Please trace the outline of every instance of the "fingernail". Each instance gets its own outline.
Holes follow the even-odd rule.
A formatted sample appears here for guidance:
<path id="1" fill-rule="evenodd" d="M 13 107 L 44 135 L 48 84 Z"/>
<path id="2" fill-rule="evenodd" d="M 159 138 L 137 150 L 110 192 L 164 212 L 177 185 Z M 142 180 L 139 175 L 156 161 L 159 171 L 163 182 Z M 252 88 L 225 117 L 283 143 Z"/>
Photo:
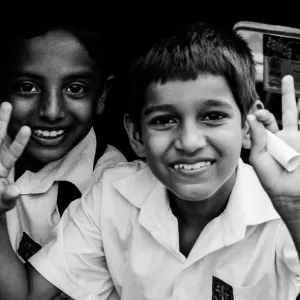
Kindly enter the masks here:
<path id="1" fill-rule="evenodd" d="M 11 104 L 8 102 L 2 102 L 1 107 L 1 109 L 6 111 L 10 111 L 12 108 Z"/>
<path id="2" fill-rule="evenodd" d="M 282 78 L 282 82 L 285 81 L 293 81 L 294 79 L 292 75 L 286 75 Z"/>
<path id="3" fill-rule="evenodd" d="M 256 118 L 256 116 L 252 114 L 249 114 L 247 117 L 248 121 L 250 121 L 250 122 L 255 120 Z"/>

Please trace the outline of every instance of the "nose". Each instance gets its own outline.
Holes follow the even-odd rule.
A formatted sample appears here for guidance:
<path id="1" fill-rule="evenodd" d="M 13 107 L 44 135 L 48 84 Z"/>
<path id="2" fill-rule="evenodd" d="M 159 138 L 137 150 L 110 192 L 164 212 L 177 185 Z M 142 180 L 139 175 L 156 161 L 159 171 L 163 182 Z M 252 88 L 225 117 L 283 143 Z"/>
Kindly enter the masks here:
<path id="1" fill-rule="evenodd" d="M 190 154 L 195 152 L 200 149 L 206 146 L 207 143 L 206 136 L 204 133 L 204 129 L 199 127 L 201 126 L 196 122 L 191 120 L 186 122 L 185 122 L 179 131 L 175 143 L 175 147 L 179 150 L 186 153 Z"/>
<path id="2" fill-rule="evenodd" d="M 65 116 L 65 108 L 63 96 L 62 94 L 56 91 L 51 91 L 49 92 L 44 94 L 42 97 L 40 104 L 39 110 L 39 114 L 41 118 L 48 122 L 56 122 L 64 118 Z"/>

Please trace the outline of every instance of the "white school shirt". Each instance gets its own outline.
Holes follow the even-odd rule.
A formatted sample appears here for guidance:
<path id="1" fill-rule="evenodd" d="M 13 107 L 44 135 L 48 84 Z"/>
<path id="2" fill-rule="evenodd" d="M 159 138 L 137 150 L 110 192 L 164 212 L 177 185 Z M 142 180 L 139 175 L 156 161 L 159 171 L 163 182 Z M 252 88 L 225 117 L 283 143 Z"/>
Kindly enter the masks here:
<path id="1" fill-rule="evenodd" d="M 105 171 L 100 181 L 82 199 L 72 203 L 65 212 L 56 232 L 56 237 L 30 260 L 31 264 L 49 281 L 74 299 L 83 300 L 107 299 L 113 285 L 122 300 L 179 299 L 185 300 L 232 299 L 225 295 L 232 288 L 233 300 L 295 300 L 299 290 L 298 274 L 300 269 L 298 257 L 290 235 L 260 183 L 252 168 L 240 161 L 238 166 L 236 181 L 227 206 L 223 213 L 211 221 L 203 230 L 187 258 L 179 250 L 178 223 L 170 208 L 165 188 L 152 174 L 147 165 L 141 162 L 121 163 Z M 225 285 L 213 285 L 214 280 L 225 283 Z M 212 298 L 213 289 L 219 294 Z"/>
<path id="2" fill-rule="evenodd" d="M 16 182 L 20 189 L 22 195 L 20 200 L 18 200 L 15 208 L 6 214 L 7 220 L 7 225 L 10 239 L 13 249 L 17 253 L 24 233 L 41 246 L 45 245 L 51 238 L 51 230 L 58 224 L 60 217 L 57 207 L 57 201 L 58 183 L 54 181 L 63 180 L 71 182 L 78 188 L 81 193 L 89 189 L 97 180 L 104 169 L 112 164 L 125 160 L 124 156 L 116 149 L 112 146 L 108 145 L 104 153 L 98 160 L 93 174 L 95 151 L 96 153 L 96 138 L 94 130 L 92 128 L 87 136 L 64 157 L 57 161 L 48 164 L 37 173 L 26 171 Z M 14 178 L 14 169 L 9 177 Z M 22 261 L 24 260 L 19 256 Z"/>

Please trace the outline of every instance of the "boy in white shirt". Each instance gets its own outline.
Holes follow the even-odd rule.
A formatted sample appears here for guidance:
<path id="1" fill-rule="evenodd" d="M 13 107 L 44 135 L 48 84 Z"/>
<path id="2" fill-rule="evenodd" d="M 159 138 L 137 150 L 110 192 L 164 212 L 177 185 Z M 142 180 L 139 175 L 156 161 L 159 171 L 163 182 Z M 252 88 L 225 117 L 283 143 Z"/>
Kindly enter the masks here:
<path id="1" fill-rule="evenodd" d="M 20 191 L 21 195 L 16 207 L 6 214 L 8 231 L 12 247 L 22 262 L 25 262 L 44 245 L 51 240 L 51 231 L 58 223 L 63 212 L 70 202 L 78 198 L 95 183 L 104 169 L 113 164 L 125 160 L 124 156 L 116 149 L 106 143 L 105 134 L 94 130 L 93 125 L 103 112 L 105 101 L 109 86 L 109 74 L 107 50 L 103 36 L 93 28 L 93 24 L 58 23 L 53 24 L 47 20 L 38 26 L 24 23 L 23 28 L 11 33 L 5 43 L 5 65 L 3 71 L 7 94 L 1 99 L 10 103 L 13 109 L 8 131 L 10 137 L 14 137 L 21 127 L 25 125 L 30 127 L 32 134 L 23 154 L 9 174 L 10 181 L 16 183 Z"/>
<path id="2" fill-rule="evenodd" d="M 281 167 L 267 152 L 265 126 L 296 149 L 300 151 L 300 136 L 297 125 L 298 119 L 293 80 L 290 76 L 284 77 L 282 86 L 283 130 L 279 130 L 273 115 L 265 110 L 256 110 L 255 71 L 252 55 L 246 43 L 235 32 L 226 32 L 205 24 L 192 24 L 177 29 L 155 44 L 136 60 L 129 74 L 129 95 L 132 104 L 125 119 L 126 128 L 133 148 L 139 157 L 146 157 L 147 164 L 140 161 L 118 164 L 106 170 L 98 183 L 79 200 L 71 203 L 56 229 L 56 237 L 30 260 L 34 268 L 29 267 L 27 274 L 15 258 L 7 243 L 7 231 L 2 216 L 0 262 L 13 276 L 6 278 L 1 274 L 0 289 L 7 299 L 48 299 L 60 289 L 75 299 L 107 299 L 114 287 L 122 300 L 187 299 L 295 299 L 299 288 L 298 276 L 300 270 L 298 254 L 300 250 L 300 167 L 290 173 Z M 1 210 L 5 211 L 15 204 L 19 191 L 10 184 L 1 194 Z M 256 171 L 239 159 L 241 147 L 249 147 L 252 141 L 250 161 Z M 25 127 L 16 142 L 24 146 L 28 134 Z M 18 283 L 18 291 L 12 292 L 13 285 Z M 9 184 L 4 176 L 2 183 Z"/>

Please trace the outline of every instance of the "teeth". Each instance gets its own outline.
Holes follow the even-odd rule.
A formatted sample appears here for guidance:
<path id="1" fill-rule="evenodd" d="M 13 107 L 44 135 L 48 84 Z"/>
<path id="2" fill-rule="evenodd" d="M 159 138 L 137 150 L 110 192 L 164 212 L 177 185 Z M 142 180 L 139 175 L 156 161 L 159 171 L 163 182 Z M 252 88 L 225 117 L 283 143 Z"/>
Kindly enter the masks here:
<path id="1" fill-rule="evenodd" d="M 38 136 L 45 137 L 49 137 L 53 138 L 61 135 L 64 133 L 64 129 L 63 131 L 62 129 L 57 131 L 52 130 L 54 131 L 49 131 L 45 130 L 45 131 L 38 129 L 36 130 L 34 130 L 34 134 L 36 134 Z"/>
<path id="2" fill-rule="evenodd" d="M 176 169 L 193 170 L 195 170 L 206 167 L 207 166 L 211 165 L 211 162 L 209 161 L 207 162 L 201 162 L 194 164 L 175 164 L 174 167 Z"/>

